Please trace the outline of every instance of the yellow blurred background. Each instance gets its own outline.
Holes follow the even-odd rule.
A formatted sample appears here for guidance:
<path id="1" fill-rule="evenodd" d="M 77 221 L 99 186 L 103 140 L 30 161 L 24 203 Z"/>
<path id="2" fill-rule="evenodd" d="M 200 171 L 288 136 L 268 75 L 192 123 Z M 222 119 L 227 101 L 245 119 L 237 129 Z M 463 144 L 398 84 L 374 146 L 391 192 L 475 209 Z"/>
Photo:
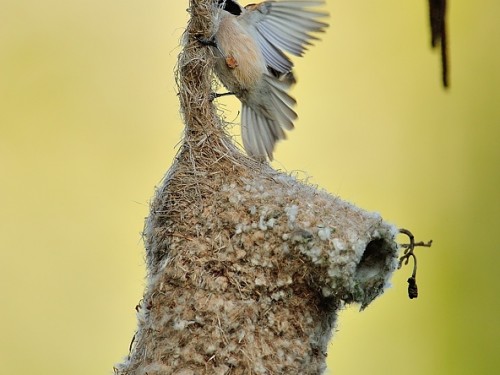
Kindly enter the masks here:
<path id="1" fill-rule="evenodd" d="M 113 365 L 126 355 L 136 325 L 134 306 L 142 296 L 145 272 L 141 233 L 152 193 L 173 159 L 182 131 L 173 73 L 186 16 L 187 0 L 116 1 L 98 0 L 0 0 L 0 319 L 0 374 L 111 374 Z M 441 89 L 439 52 L 431 52 L 426 1 L 329 1 L 330 29 L 302 60 L 296 59 L 298 83 L 293 93 L 298 100 L 299 119 L 288 141 L 278 144 L 274 167 L 294 173 L 366 209 L 379 211 L 385 219 L 412 230 L 419 240 L 434 239 L 434 247 L 418 249 L 420 298 L 410 301 L 406 295 L 406 281 L 411 271 L 409 267 L 395 274 L 392 288 L 361 314 L 354 306 L 343 311 L 329 353 L 329 369 L 334 374 L 493 374 L 499 370 L 500 308 L 497 274 L 500 270 L 500 246 L 496 235 L 500 225 L 500 22 L 500 2 L 494 0 L 450 1 L 449 20 L 451 67 L 451 91 Z M 228 119 L 238 122 L 238 103 L 233 97 L 218 100 Z"/>

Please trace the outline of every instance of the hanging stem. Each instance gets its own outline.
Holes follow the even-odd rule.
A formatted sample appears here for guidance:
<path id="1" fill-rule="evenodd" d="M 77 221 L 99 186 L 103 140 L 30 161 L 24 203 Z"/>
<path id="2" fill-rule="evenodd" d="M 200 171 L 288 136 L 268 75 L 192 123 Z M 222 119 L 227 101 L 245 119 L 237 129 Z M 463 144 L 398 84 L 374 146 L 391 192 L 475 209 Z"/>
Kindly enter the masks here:
<path id="1" fill-rule="evenodd" d="M 409 263 L 409 259 L 413 257 L 413 271 L 411 276 L 408 280 L 408 294 L 410 299 L 417 298 L 418 296 L 418 287 L 416 282 L 417 264 L 417 260 L 416 256 L 414 252 L 415 247 L 431 247 L 432 243 L 432 239 L 426 243 L 422 241 L 416 243 L 413 234 L 409 230 L 401 228 L 399 232 L 408 236 L 410 243 L 399 245 L 405 249 L 403 254 L 399 260 L 399 264 L 398 268 L 402 268 L 403 262 L 405 266 Z"/>

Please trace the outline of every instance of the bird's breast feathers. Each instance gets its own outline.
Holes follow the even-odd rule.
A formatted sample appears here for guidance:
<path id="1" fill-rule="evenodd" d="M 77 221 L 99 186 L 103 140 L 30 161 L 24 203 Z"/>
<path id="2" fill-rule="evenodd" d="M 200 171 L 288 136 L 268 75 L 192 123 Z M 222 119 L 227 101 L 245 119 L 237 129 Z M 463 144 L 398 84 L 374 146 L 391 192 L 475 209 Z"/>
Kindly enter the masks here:
<path id="1" fill-rule="evenodd" d="M 239 24 L 234 16 L 227 15 L 222 17 L 219 27 L 224 29 L 224 32 L 217 33 L 216 41 L 219 48 L 223 55 L 219 59 L 217 66 L 219 75 L 224 84 L 231 90 L 236 89 L 240 87 L 248 89 L 256 85 L 262 79 L 262 75 L 267 72 L 265 60 L 259 46 L 251 35 Z"/>

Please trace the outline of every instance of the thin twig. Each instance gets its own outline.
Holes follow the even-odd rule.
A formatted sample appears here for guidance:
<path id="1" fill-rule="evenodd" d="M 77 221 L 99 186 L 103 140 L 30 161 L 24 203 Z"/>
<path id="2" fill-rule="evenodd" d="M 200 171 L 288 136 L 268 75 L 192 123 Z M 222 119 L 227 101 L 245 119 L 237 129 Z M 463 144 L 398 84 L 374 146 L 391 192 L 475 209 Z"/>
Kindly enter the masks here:
<path id="1" fill-rule="evenodd" d="M 418 296 L 418 287 L 416 282 L 417 264 L 417 260 L 416 256 L 414 252 L 415 247 L 431 247 L 432 243 L 432 240 L 425 242 L 421 241 L 419 242 L 415 242 L 413 234 L 409 230 L 401 228 L 399 232 L 408 236 L 410 243 L 408 244 L 401 244 L 400 246 L 405 249 L 402 255 L 399 260 L 399 264 L 398 268 L 401 268 L 403 264 L 408 265 L 410 257 L 413 258 L 413 271 L 411 276 L 408 280 L 408 294 L 410 299 L 417 298 Z"/>

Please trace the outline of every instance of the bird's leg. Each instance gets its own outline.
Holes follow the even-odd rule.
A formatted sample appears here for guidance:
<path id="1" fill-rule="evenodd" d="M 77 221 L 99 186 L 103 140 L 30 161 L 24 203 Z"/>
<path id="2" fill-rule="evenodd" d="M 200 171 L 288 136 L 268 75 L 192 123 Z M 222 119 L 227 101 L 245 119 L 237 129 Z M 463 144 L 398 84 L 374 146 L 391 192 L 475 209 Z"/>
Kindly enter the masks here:
<path id="1" fill-rule="evenodd" d="M 208 46 L 213 47 L 218 50 L 221 55 L 224 56 L 215 39 L 215 37 L 210 38 L 206 38 L 201 36 L 195 36 L 196 40 L 201 44 L 205 46 Z M 228 55 L 230 56 L 225 57 L 226 61 L 226 65 L 227 64 L 229 68 L 234 68 L 238 65 L 236 61 L 232 55 Z M 228 92 L 224 93 L 211 93 L 210 96 L 210 101 L 212 101 L 220 97 L 228 95 L 233 95 L 235 94 L 231 92 Z"/>
<path id="2" fill-rule="evenodd" d="M 210 101 L 212 101 L 220 97 L 230 95 L 234 95 L 234 93 L 230 92 L 227 92 L 223 93 L 211 93 L 210 96 Z"/>
<path id="3" fill-rule="evenodd" d="M 196 40 L 201 44 L 205 46 L 211 46 L 217 48 L 218 48 L 217 44 L 214 37 L 208 38 L 206 38 L 202 36 L 197 35 L 196 37 L 195 35 Z"/>
<path id="4" fill-rule="evenodd" d="M 224 54 L 223 52 L 218 45 L 216 41 L 215 37 L 207 38 L 200 36 L 195 36 L 196 40 L 201 44 L 205 46 L 209 46 L 215 48 L 221 55 L 221 56 L 225 58 L 226 66 L 227 64 L 228 68 L 233 69 L 237 67 L 238 66 L 238 62 L 234 57 L 234 56 L 230 54 L 228 55 Z"/>
<path id="5" fill-rule="evenodd" d="M 216 38 L 212 36 L 211 38 L 206 38 L 202 36 L 195 36 L 196 40 L 201 44 L 204 46 L 208 46 L 213 47 L 223 56 L 224 56 L 224 54 L 219 47 L 215 39 Z"/>

